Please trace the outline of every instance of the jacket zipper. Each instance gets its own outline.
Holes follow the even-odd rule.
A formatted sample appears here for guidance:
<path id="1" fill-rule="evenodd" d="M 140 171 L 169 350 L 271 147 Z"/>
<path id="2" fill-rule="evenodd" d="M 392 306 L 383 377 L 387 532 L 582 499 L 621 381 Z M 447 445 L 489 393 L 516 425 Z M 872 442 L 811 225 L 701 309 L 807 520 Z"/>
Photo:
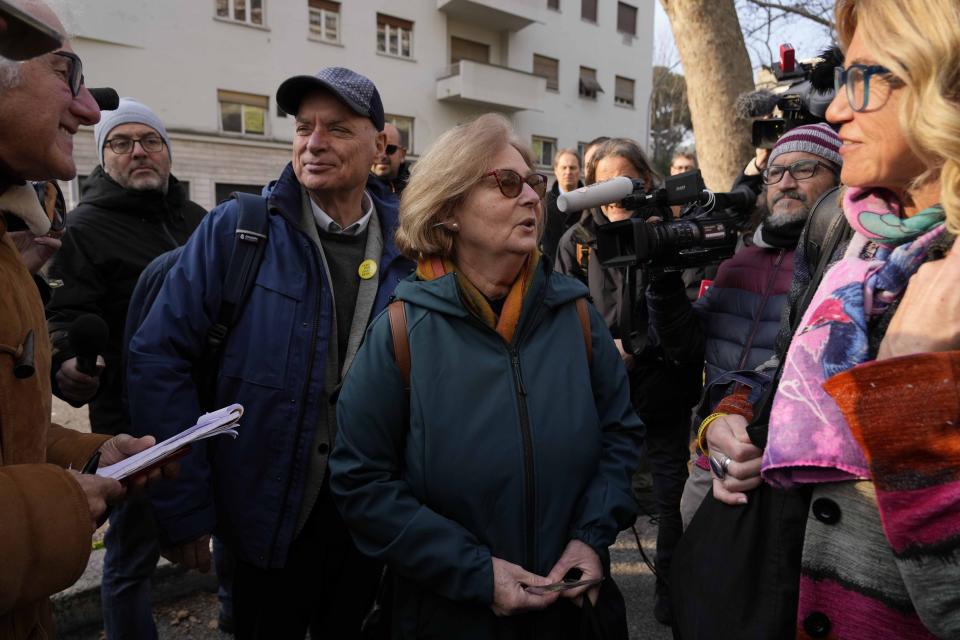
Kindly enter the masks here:
<path id="1" fill-rule="evenodd" d="M 528 409 L 526 401 L 527 392 L 523 380 L 519 355 L 515 347 L 508 345 L 508 350 L 510 355 L 520 421 L 524 458 L 524 474 L 526 493 L 525 505 L 526 523 L 526 557 L 528 569 L 532 571 L 536 571 L 536 547 L 535 543 L 536 505 L 533 448 Z"/>
<path id="2" fill-rule="evenodd" d="M 777 276 L 786 251 L 785 249 L 781 249 L 775 262 L 774 267 L 769 277 L 760 306 L 754 319 L 748 339 L 744 346 L 739 364 L 738 369 L 744 369 L 757 330 L 759 325 L 761 316 L 769 299 L 770 292 Z"/>
<path id="3" fill-rule="evenodd" d="M 316 352 L 317 335 L 319 330 L 319 321 L 321 301 L 321 295 L 318 287 L 314 309 L 308 365 L 302 392 L 296 425 L 293 450 L 287 480 L 282 499 L 280 517 L 274 531 L 273 538 L 271 542 L 267 563 L 268 567 L 272 562 L 282 524 L 287 511 L 288 503 L 292 482 L 293 473 L 297 460 L 297 454 L 305 415 Z M 311 241 L 307 237 L 307 247 L 315 253 L 315 248 L 311 246 Z M 319 257 L 314 253 L 314 257 L 319 264 Z"/>

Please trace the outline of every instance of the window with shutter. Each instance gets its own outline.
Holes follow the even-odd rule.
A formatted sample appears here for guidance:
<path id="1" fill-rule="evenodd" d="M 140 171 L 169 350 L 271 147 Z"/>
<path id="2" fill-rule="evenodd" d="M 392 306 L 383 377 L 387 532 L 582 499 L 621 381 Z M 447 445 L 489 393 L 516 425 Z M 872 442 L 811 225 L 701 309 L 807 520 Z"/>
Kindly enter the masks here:
<path id="1" fill-rule="evenodd" d="M 618 2 L 617 27 L 618 32 L 636 36 L 637 20 L 637 8 L 622 2 Z"/>
<path id="2" fill-rule="evenodd" d="M 551 91 L 559 91 L 559 60 L 536 54 L 534 54 L 533 65 L 533 74 L 545 77 L 547 80 L 546 88 Z"/>
<path id="3" fill-rule="evenodd" d="M 311 35 L 320 40 L 333 43 L 339 43 L 340 39 L 340 3 L 330 0 L 308 0 L 309 24 Z"/>
<path id="4" fill-rule="evenodd" d="M 412 34 L 414 22 L 408 20 L 377 13 L 377 52 L 407 58 L 412 58 Z"/>
<path id="5" fill-rule="evenodd" d="M 269 98 L 265 96 L 225 90 L 218 90 L 218 98 L 220 110 L 221 131 L 244 134 L 265 135 L 266 131 L 266 117 L 269 106 Z"/>
<path id="6" fill-rule="evenodd" d="M 597 23 L 597 0 L 581 0 L 581 19 Z"/>
<path id="7" fill-rule="evenodd" d="M 635 81 L 632 79 L 616 76 L 615 81 L 615 94 L 614 103 L 623 106 L 634 106 L 634 99 Z"/>
<path id="8" fill-rule="evenodd" d="M 597 79 L 595 69 L 585 67 L 581 66 L 579 80 L 579 96 L 596 100 L 598 93 L 604 92 Z"/>
<path id="9" fill-rule="evenodd" d="M 461 60 L 470 60 L 486 64 L 490 64 L 490 45 L 453 36 L 451 38 L 451 63 L 455 64 Z"/>

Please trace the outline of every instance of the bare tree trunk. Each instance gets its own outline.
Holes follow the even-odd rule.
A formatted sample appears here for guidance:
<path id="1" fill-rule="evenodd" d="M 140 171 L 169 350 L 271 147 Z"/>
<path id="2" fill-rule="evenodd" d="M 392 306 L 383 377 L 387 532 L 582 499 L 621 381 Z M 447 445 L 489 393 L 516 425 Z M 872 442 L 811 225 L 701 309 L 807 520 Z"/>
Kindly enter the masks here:
<path id="1" fill-rule="evenodd" d="M 683 67 L 698 159 L 707 186 L 718 191 L 728 190 L 733 181 L 752 156 L 750 122 L 735 118 L 734 103 L 739 94 L 754 89 L 751 66 L 733 0 L 660 0 L 668 17 Z"/>

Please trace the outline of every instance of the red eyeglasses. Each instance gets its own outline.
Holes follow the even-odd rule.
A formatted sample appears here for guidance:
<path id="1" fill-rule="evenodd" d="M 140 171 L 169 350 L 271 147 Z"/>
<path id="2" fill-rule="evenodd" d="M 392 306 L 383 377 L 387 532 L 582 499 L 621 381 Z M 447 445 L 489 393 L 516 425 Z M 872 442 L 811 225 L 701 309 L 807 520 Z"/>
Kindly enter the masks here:
<path id="1" fill-rule="evenodd" d="M 547 176 L 539 173 L 532 173 L 524 177 L 518 173 L 510 169 L 497 169 L 484 174 L 484 177 L 494 176 L 501 192 L 505 197 L 512 198 L 516 198 L 522 193 L 523 185 L 528 184 L 541 199 L 545 197 L 547 186 Z"/>

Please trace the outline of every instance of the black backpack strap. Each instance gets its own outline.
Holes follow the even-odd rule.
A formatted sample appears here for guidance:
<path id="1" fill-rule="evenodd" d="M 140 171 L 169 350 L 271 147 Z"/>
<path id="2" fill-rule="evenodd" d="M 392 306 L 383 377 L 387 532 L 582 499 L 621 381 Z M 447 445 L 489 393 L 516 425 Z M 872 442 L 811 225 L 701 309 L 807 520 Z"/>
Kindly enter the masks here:
<path id="1" fill-rule="evenodd" d="M 231 196 L 237 200 L 239 211 L 233 252 L 227 270 L 217 321 L 208 331 L 208 345 L 219 350 L 230 329 L 234 324 L 253 286 L 266 244 L 268 233 L 268 215 L 266 198 L 248 193 L 235 192 Z"/>
<path id="2" fill-rule="evenodd" d="M 208 329 L 204 353 L 196 371 L 197 383 L 201 405 L 206 410 L 212 410 L 219 369 L 220 354 L 230 330 L 234 326 L 255 282 L 267 241 L 269 223 L 267 201 L 265 197 L 246 193 L 236 192 L 231 195 L 237 202 L 239 209 L 233 249 L 224 281 L 217 321 Z"/>

